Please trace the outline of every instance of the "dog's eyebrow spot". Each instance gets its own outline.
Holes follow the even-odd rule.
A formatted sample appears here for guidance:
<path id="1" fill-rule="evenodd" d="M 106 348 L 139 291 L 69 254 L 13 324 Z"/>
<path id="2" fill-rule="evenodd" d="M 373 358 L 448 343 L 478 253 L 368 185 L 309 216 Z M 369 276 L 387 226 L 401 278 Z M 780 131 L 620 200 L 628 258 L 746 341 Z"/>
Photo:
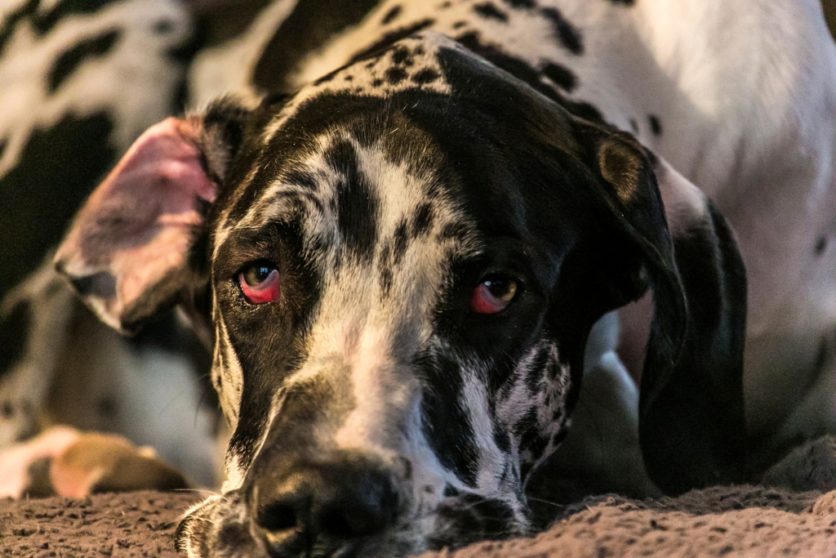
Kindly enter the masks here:
<path id="1" fill-rule="evenodd" d="M 412 239 L 417 238 L 427 233 L 432 226 L 433 220 L 432 206 L 427 201 L 419 205 L 413 216 L 411 229 Z"/>
<path id="2" fill-rule="evenodd" d="M 379 207 L 379 202 L 367 178 L 358 167 L 357 153 L 351 144 L 343 140 L 335 143 L 325 154 L 325 158 L 332 170 L 341 175 L 336 188 L 337 227 L 347 251 L 364 261 L 372 258 L 377 239 L 377 226 Z"/>

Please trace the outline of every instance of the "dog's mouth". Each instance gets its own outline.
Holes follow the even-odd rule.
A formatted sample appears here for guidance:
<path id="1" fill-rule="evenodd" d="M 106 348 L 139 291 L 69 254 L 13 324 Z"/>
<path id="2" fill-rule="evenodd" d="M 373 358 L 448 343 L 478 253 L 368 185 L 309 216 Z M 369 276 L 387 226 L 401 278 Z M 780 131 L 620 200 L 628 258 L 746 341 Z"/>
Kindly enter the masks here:
<path id="1" fill-rule="evenodd" d="M 506 538 L 527 533 L 527 525 L 514 514 L 514 506 L 502 500 L 483 497 L 472 493 L 461 494 L 443 499 L 432 513 L 423 516 L 403 517 L 382 531 L 358 536 L 340 535 L 338 523 L 331 526 L 332 531 L 325 536 L 302 524 L 286 526 L 287 518 L 272 518 L 277 522 L 267 529 L 249 513 L 240 493 L 232 493 L 211 498 L 186 515 L 177 530 L 177 548 L 191 556 L 212 557 L 244 557 L 313 558 L 394 557 L 447 547 L 458 547 L 478 540 Z"/>

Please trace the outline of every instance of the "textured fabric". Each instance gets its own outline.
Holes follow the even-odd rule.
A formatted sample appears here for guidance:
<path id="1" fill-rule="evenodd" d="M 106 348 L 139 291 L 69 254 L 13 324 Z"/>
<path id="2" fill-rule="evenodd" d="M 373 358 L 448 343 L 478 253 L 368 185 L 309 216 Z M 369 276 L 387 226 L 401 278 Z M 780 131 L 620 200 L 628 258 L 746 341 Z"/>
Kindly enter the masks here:
<path id="1" fill-rule="evenodd" d="M 643 501 L 614 496 L 588 498 L 567 508 L 549 530 L 533 537 L 476 544 L 454 552 L 427 553 L 423 557 L 543 557 L 666 556 L 799 556 L 836 557 L 836 492 L 793 492 L 781 489 L 738 485 L 694 491 L 677 498 Z M 48 556 L 51 550 L 66 556 L 174 557 L 173 535 L 178 519 L 187 506 L 199 500 L 198 493 L 135 492 L 126 494 L 105 494 L 78 501 L 57 498 L 23 501 L 0 500 L 0 556 Z"/>

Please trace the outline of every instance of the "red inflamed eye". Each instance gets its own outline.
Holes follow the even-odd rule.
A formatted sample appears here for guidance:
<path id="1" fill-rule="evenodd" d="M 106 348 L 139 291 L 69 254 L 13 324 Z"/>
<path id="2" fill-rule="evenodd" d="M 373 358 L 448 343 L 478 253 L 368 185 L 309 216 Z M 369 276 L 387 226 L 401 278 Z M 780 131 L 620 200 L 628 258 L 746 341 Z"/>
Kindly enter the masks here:
<path id="1" fill-rule="evenodd" d="M 513 278 L 496 275 L 485 277 L 473 291 L 470 302 L 470 307 L 473 312 L 480 314 L 495 314 L 500 312 L 507 308 L 517 295 L 520 289 L 519 283 Z"/>
<path id="2" fill-rule="evenodd" d="M 263 304 L 278 301 L 280 294 L 280 279 L 278 270 L 271 264 L 264 262 L 257 262 L 246 267 L 239 273 L 237 279 L 242 292 L 247 301 L 253 304 Z"/>

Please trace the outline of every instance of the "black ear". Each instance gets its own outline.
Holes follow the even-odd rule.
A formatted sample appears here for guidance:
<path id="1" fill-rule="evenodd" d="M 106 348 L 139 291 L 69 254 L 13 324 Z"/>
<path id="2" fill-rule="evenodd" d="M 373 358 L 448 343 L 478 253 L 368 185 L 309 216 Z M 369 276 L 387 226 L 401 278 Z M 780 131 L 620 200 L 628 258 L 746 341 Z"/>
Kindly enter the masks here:
<path id="1" fill-rule="evenodd" d="M 619 229 L 625 232 L 640 250 L 652 287 L 655 309 L 641 383 L 640 414 L 640 439 L 648 473 L 665 492 L 676 493 L 695 487 L 739 480 L 743 477 L 745 428 L 743 406 L 742 373 L 746 303 L 745 269 L 729 226 L 704 195 L 663 161 L 656 159 L 629 136 L 577 120 L 576 127 L 592 167 L 603 187 L 603 203 Z"/>
<path id="2" fill-rule="evenodd" d="M 746 306 L 745 269 L 728 225 L 699 190 L 661 160 L 655 158 L 632 138 L 611 128 L 574 117 L 561 107 L 570 106 L 578 114 L 583 108 L 546 87 L 533 75 L 527 85 L 464 49 L 453 46 L 440 49 L 439 60 L 458 101 L 468 100 L 476 113 L 487 115 L 486 120 L 502 114 L 501 128 L 507 148 L 533 168 L 559 152 L 550 174 L 563 174 L 578 182 L 561 191 L 562 195 L 582 197 L 596 208 L 594 219 L 603 214 L 602 222 L 581 222 L 581 231 L 604 227 L 615 232 L 607 261 L 596 260 L 594 270 L 586 261 L 575 267 L 585 276 L 567 278 L 567 283 L 582 283 L 609 290 L 582 302 L 563 296 L 577 316 L 574 328 L 643 294 L 650 282 L 655 308 L 642 379 L 640 406 L 640 439 L 648 471 L 661 489 L 671 492 L 742 478 L 745 459 L 742 368 Z M 569 171 L 575 161 L 584 175 L 589 169 L 600 188 L 589 192 L 582 177 Z M 561 280 L 572 272 L 568 265 L 561 272 Z M 515 138 L 516 130 L 525 130 L 524 137 Z M 515 122 L 511 131 L 506 122 Z"/>

